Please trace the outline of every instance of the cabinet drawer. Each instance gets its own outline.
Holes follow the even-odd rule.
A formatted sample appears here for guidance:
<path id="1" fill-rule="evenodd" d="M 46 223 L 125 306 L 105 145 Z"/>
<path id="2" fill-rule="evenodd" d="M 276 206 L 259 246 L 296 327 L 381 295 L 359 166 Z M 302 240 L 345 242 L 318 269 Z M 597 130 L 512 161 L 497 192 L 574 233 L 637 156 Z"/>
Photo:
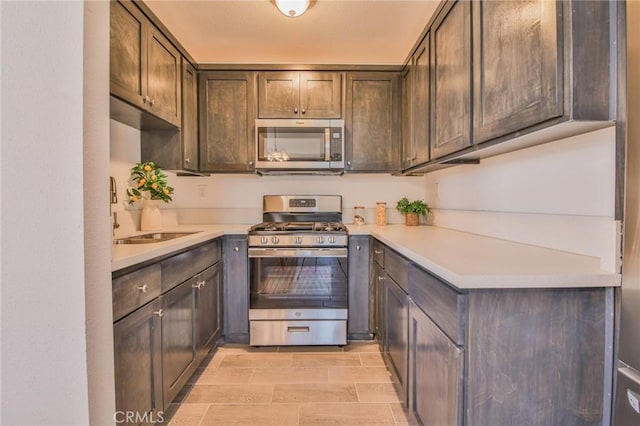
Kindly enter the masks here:
<path id="1" fill-rule="evenodd" d="M 374 239 L 373 242 L 373 248 L 372 255 L 374 260 L 377 264 L 383 268 L 384 268 L 385 264 L 385 248 L 384 244 L 379 241 Z"/>
<path id="2" fill-rule="evenodd" d="M 222 255 L 220 238 L 214 241 L 162 261 L 162 292 L 165 292 L 175 286 L 199 273 L 220 260 Z"/>
<path id="3" fill-rule="evenodd" d="M 448 285 L 434 276 L 419 268 L 414 265 L 410 265 L 408 271 L 409 294 L 417 306 L 428 315 L 435 324 L 453 341 L 458 345 L 463 345 L 464 341 L 464 325 L 463 316 L 465 299 L 465 295 L 458 292 Z"/>
<path id="4" fill-rule="evenodd" d="M 139 307 L 159 296 L 161 292 L 161 268 L 159 264 L 154 264 L 146 267 L 116 278 L 112 281 L 113 307 L 113 318 L 114 322 L 130 313 Z"/>
<path id="5" fill-rule="evenodd" d="M 386 273 L 406 292 L 408 292 L 408 276 L 407 278 L 409 261 L 398 253 L 386 247 L 385 252 L 385 266 L 384 266 Z"/>

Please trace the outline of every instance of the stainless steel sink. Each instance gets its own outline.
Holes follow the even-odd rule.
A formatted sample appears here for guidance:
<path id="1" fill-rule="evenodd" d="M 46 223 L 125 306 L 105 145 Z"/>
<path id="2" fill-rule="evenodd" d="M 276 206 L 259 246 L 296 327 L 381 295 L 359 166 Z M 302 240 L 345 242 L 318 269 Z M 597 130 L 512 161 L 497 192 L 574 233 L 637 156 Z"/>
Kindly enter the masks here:
<path id="1" fill-rule="evenodd" d="M 139 235 L 116 239 L 112 242 L 115 244 L 140 244 L 155 243 L 174 239 L 194 234 L 201 231 L 195 231 L 191 232 L 158 232 Z"/>

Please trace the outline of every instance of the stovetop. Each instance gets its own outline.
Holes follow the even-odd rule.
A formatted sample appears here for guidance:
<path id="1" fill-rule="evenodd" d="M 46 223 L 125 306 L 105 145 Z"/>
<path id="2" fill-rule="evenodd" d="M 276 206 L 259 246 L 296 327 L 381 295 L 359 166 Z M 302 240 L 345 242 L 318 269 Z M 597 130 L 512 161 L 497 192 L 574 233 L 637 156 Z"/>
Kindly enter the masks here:
<path id="1" fill-rule="evenodd" d="M 301 222 L 264 222 L 253 226 L 249 229 L 250 234 L 279 234 L 283 233 L 290 234 L 303 232 L 304 233 L 346 233 L 347 229 L 345 225 L 340 222 L 311 222 L 303 221 Z"/>

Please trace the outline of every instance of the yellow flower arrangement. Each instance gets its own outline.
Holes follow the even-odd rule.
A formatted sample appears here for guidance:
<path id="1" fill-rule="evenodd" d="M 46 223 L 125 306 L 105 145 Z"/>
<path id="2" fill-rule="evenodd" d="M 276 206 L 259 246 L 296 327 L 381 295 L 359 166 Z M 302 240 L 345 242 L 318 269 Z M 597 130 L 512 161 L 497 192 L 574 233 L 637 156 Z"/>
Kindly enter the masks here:
<path id="1" fill-rule="evenodd" d="M 153 162 L 146 162 L 144 163 L 137 163 L 131 170 L 130 183 L 132 187 L 127 189 L 127 194 L 129 198 L 129 205 L 133 204 L 141 198 L 147 198 L 143 193 L 147 191 L 151 200 L 162 200 L 167 203 L 171 201 L 174 188 L 168 186 L 167 178 L 162 169 Z"/>

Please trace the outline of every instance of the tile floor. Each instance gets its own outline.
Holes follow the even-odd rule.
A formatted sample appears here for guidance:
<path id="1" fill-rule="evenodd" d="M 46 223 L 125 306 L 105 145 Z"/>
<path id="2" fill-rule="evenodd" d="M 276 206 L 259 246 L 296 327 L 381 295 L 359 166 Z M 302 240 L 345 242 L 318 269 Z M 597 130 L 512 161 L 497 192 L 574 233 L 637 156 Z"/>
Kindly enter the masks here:
<path id="1" fill-rule="evenodd" d="M 253 425 L 412 425 L 416 423 L 402 407 L 391 375 L 385 366 L 377 343 L 351 343 L 344 347 L 268 347 L 254 348 L 238 345 L 227 345 L 210 354 L 167 411 L 164 416 L 170 425 Z"/>

